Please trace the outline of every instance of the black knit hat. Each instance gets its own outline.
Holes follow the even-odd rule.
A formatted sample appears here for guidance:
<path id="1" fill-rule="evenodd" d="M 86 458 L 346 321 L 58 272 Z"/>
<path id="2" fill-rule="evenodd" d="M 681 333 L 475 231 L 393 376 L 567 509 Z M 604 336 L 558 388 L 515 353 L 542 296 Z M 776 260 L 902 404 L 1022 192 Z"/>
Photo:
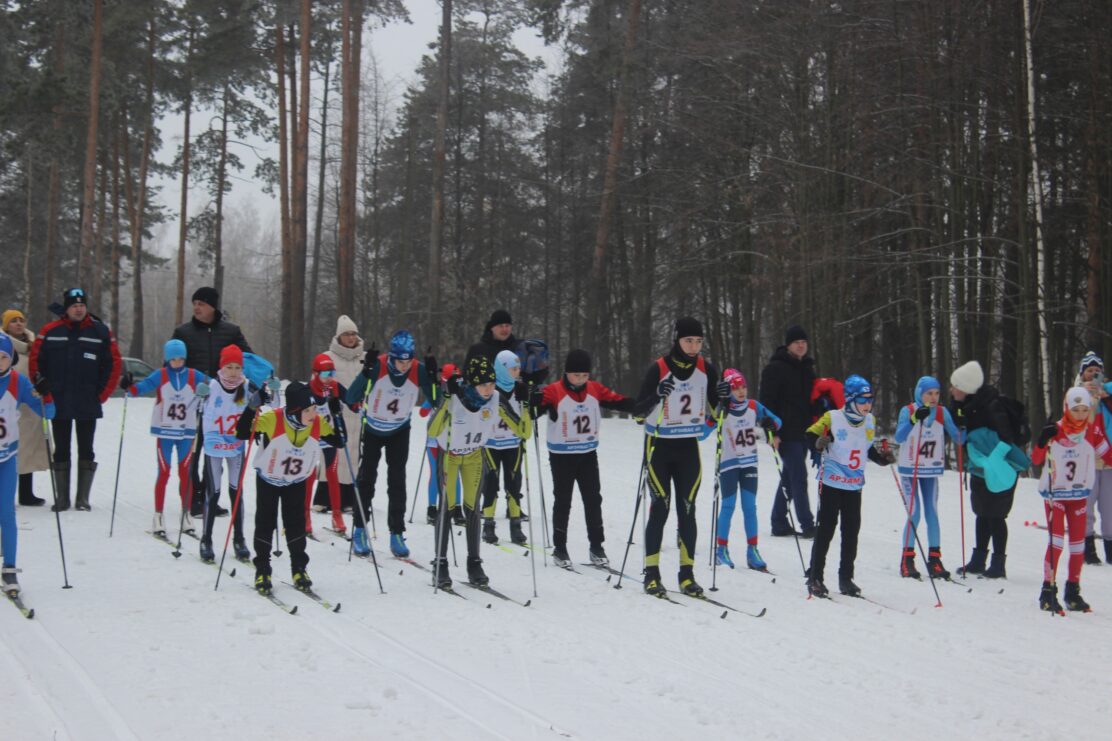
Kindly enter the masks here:
<path id="1" fill-rule="evenodd" d="M 564 373 L 590 373 L 592 368 L 592 360 L 590 355 L 587 351 L 580 349 L 573 349 L 567 354 L 564 369 Z"/>
<path id="2" fill-rule="evenodd" d="M 682 317 L 676 321 L 675 326 L 674 339 L 677 340 L 681 338 L 695 336 L 700 337 L 704 336 L 703 326 L 697 319 L 690 317 Z"/>
<path id="3" fill-rule="evenodd" d="M 313 396 L 309 387 L 305 384 L 298 381 L 291 381 L 285 389 L 285 408 L 288 413 L 294 415 L 300 414 L 303 410 L 314 404 Z"/>
<path id="4" fill-rule="evenodd" d="M 219 309 L 219 295 L 215 288 L 206 286 L 196 290 L 192 296 L 191 301 L 201 301 L 209 305 L 214 309 Z"/>
<path id="5" fill-rule="evenodd" d="M 492 313 L 484 329 L 489 330 L 493 327 L 502 324 L 512 324 L 512 318 L 509 312 L 504 309 L 498 309 Z"/>
<path id="6" fill-rule="evenodd" d="M 784 344 L 789 345 L 796 341 L 802 340 L 805 341 L 809 341 L 809 338 L 805 330 L 800 325 L 793 325 L 786 330 Z"/>
<path id="7" fill-rule="evenodd" d="M 489 359 L 484 356 L 474 356 L 468 362 L 465 372 L 465 380 L 472 386 L 477 386 L 486 383 L 492 383 L 496 381 L 496 376 L 494 368 Z"/>
<path id="8" fill-rule="evenodd" d="M 87 304 L 87 295 L 83 289 L 74 287 L 66 290 L 63 295 L 63 306 L 67 309 L 71 306 L 78 303 L 83 304 Z"/>

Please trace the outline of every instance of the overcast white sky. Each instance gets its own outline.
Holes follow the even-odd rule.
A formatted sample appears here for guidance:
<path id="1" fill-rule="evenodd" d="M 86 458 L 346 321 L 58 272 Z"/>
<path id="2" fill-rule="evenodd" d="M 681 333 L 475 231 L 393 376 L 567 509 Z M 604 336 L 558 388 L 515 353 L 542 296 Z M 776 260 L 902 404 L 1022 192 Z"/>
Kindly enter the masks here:
<path id="1" fill-rule="evenodd" d="M 396 102 L 400 102 L 404 89 L 416 79 L 416 70 L 422 55 L 429 53 L 429 44 L 438 37 L 441 7 L 437 0 L 406 0 L 412 23 L 398 23 L 366 29 L 363 43 L 364 65 L 372 53 L 376 56 L 384 79 L 391 88 Z M 276 199 L 264 193 L 261 188 L 250 181 L 259 158 L 246 147 L 237 151 L 245 165 L 241 180 L 235 180 L 231 194 L 225 198 L 226 207 L 234 208 L 249 204 L 259 215 L 265 231 L 268 220 L 276 220 L 278 212 Z M 178 222 L 177 216 L 180 199 L 180 173 L 171 178 L 159 178 L 153 183 L 162 189 L 157 198 L 174 216 L 171 220 L 157 228 L 149 249 L 164 255 L 175 253 L 177 248 Z M 164 162 L 172 161 L 181 145 L 183 119 L 178 113 L 159 121 L 164 143 L 158 158 Z M 522 30 L 516 34 L 515 41 L 528 55 L 545 59 L 551 68 L 556 58 L 556 49 L 547 49 L 540 38 L 532 30 Z M 205 186 L 194 181 L 190 184 L 190 215 L 200 212 L 210 199 Z M 194 110 L 191 137 L 196 137 L 209 120 L 211 113 Z M 260 140 L 252 143 L 260 150 L 277 159 L 277 146 Z M 319 96 L 321 81 L 314 79 L 314 96 Z M 310 142 L 311 157 L 315 157 L 316 147 L 312 138 Z"/>

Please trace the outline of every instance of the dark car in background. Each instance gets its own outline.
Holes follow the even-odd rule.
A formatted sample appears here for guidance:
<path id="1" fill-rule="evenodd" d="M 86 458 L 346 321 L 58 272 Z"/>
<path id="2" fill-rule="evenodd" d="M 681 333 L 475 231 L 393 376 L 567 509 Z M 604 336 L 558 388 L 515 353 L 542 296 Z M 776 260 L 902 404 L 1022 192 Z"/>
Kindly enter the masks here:
<path id="1" fill-rule="evenodd" d="M 152 373 L 156 369 L 151 366 L 141 359 L 127 357 L 123 357 L 122 360 L 123 371 L 131 374 L 135 382 L 142 380 Z M 114 397 L 122 397 L 124 393 L 123 389 L 116 388 L 111 395 Z M 156 392 L 152 391 L 140 396 L 150 397 L 154 397 Z"/>

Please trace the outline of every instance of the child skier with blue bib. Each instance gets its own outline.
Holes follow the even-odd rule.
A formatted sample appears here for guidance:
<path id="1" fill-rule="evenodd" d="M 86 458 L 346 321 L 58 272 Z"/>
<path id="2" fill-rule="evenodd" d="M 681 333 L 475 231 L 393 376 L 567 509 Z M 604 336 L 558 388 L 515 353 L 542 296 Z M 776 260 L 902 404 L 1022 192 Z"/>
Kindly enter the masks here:
<path id="1" fill-rule="evenodd" d="M 172 339 L 164 344 L 164 366 L 136 383 L 130 373 L 125 372 L 121 377 L 120 388 L 133 397 L 152 392 L 156 392 L 156 400 L 152 411 L 150 434 L 155 437 L 158 471 L 154 493 L 154 513 L 152 531 L 155 535 L 164 537 L 166 533 L 163 512 L 166 490 L 175 453 L 178 467 L 179 495 L 185 513 L 182 525 L 183 532 L 194 532 L 195 528 L 190 512 L 193 494 L 190 472 L 196 428 L 199 402 L 196 392 L 197 385 L 210 383 L 210 379 L 199 371 L 186 367 L 187 348 L 181 340 Z"/>
<path id="2" fill-rule="evenodd" d="M 828 411 L 806 431 L 810 446 L 821 453 L 818 525 L 812 551 L 807 584 L 809 593 L 816 597 L 829 597 L 829 592 L 824 583 L 824 572 L 827 553 L 840 517 L 842 537 L 839 573 L 839 589 L 841 593 L 853 597 L 861 596 L 861 590 L 853 581 L 858 539 L 861 522 L 861 500 L 865 479 L 864 473 L 866 458 L 880 465 L 889 465 L 895 462 L 895 456 L 890 450 L 878 451 L 874 446 L 875 420 L 871 412 L 874 396 L 871 384 L 860 375 L 852 375 L 844 382 L 845 406 L 841 409 Z"/>
<path id="3" fill-rule="evenodd" d="M 925 518 L 928 538 L 928 570 L 933 578 L 950 579 L 950 573 L 942 564 L 940 546 L 940 528 L 937 510 L 938 482 L 944 471 L 946 434 L 959 445 L 963 442 L 963 436 L 955 424 L 947 408 L 939 404 L 941 388 L 938 380 L 931 376 L 924 376 L 918 380 L 914 394 L 914 402 L 901 409 L 894 438 L 900 445 L 898 464 L 901 492 L 906 510 L 910 509 L 910 522 L 904 526 L 903 547 L 900 568 L 901 577 L 920 579 L 915 563 L 915 533 L 921 517 Z"/>
<path id="4" fill-rule="evenodd" d="M 723 373 L 723 380 L 730 385 L 730 395 L 721 430 L 722 447 L 719 474 L 721 505 L 716 527 L 716 557 L 718 564 L 734 568 L 734 563 L 727 548 L 732 517 L 740 494 L 747 544 L 746 559 L 748 568 L 767 572 L 767 565 L 758 551 L 758 525 L 756 503 L 758 477 L 757 460 L 757 442 L 760 437 L 778 431 L 782 421 L 758 401 L 747 398 L 747 382 L 745 376 L 736 369 L 730 368 Z M 779 439 L 773 435 L 770 445 L 777 448 Z"/>
<path id="5" fill-rule="evenodd" d="M 45 379 L 39 382 L 36 390 L 44 395 L 41 399 L 29 380 L 13 368 L 17 356 L 10 338 L 0 332 L 0 540 L 2 544 L 3 567 L 0 572 L 1 588 L 11 595 L 20 591 L 17 575 L 16 559 L 17 555 L 17 528 L 15 506 L 18 479 L 17 462 L 20 435 L 18 423 L 21 405 L 27 407 L 45 419 L 53 419 L 55 411 Z"/>

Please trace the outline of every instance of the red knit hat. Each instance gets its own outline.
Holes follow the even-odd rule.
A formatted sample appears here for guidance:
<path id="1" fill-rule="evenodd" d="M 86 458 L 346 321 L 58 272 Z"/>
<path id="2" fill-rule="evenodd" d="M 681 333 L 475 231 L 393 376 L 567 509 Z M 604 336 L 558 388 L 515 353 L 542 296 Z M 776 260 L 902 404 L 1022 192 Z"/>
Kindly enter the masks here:
<path id="1" fill-rule="evenodd" d="M 219 359 L 219 367 L 222 368 L 232 363 L 240 365 L 242 368 L 244 361 L 243 352 L 237 345 L 228 345 L 222 349 Z"/>
<path id="2" fill-rule="evenodd" d="M 318 373 L 322 371 L 334 371 L 335 369 L 333 359 L 327 353 L 321 353 L 314 358 L 312 364 L 312 371 Z"/>

